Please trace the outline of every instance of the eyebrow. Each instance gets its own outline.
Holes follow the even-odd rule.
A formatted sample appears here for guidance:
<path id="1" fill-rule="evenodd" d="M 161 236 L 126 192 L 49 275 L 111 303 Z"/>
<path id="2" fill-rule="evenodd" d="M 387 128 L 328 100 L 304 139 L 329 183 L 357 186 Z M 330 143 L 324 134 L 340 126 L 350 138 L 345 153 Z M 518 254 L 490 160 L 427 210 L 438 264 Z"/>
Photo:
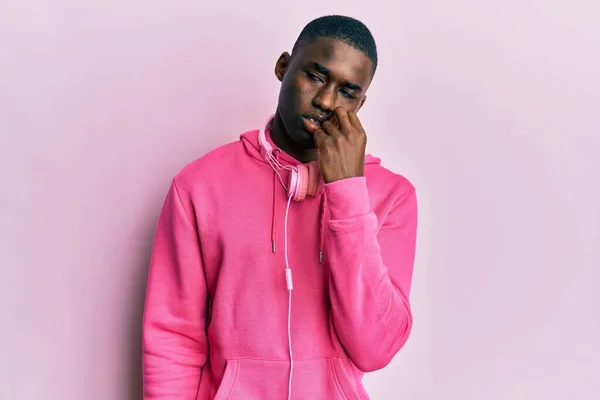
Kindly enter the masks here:
<path id="1" fill-rule="evenodd" d="M 311 65 L 319 72 L 325 75 L 329 76 L 330 72 L 326 67 L 317 62 L 311 62 Z M 357 91 L 361 91 L 363 89 L 357 84 L 349 82 L 346 82 L 342 85 L 349 89 Z"/>

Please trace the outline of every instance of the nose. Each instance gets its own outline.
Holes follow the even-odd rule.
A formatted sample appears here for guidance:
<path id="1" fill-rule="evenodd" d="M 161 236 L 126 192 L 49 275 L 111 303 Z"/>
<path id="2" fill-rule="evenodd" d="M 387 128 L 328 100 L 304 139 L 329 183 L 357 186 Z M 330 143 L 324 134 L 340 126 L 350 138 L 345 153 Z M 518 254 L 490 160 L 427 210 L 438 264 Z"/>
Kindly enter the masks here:
<path id="1" fill-rule="evenodd" d="M 313 99 L 313 106 L 314 106 L 322 110 L 327 112 L 331 112 L 335 109 L 336 95 L 336 91 L 329 85 L 325 85 L 319 91 Z"/>

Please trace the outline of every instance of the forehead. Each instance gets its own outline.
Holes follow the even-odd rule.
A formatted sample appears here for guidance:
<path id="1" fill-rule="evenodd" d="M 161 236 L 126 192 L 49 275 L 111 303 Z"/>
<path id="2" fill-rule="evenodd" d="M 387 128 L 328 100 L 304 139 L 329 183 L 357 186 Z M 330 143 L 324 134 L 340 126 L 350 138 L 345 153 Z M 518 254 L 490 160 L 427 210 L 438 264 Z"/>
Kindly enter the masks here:
<path id="1" fill-rule="evenodd" d="M 329 70 L 331 75 L 338 78 L 354 82 L 364 87 L 368 86 L 372 77 L 372 63 L 368 56 L 361 51 L 353 47 L 342 41 L 332 38 L 322 37 L 317 39 L 314 43 L 308 43 L 303 46 L 298 62 L 302 65 L 315 62 L 320 64 Z"/>

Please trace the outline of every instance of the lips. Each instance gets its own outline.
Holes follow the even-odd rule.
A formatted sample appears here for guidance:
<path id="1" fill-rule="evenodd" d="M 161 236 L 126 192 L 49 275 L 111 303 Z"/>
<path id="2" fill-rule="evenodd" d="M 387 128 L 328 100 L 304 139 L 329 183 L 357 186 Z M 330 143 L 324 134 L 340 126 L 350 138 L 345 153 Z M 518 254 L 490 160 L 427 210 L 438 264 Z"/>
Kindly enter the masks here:
<path id="1" fill-rule="evenodd" d="M 314 123 L 321 124 L 327 119 L 327 115 L 321 113 L 315 112 L 311 112 L 313 113 L 307 113 L 303 115 L 304 118 Z"/>
<path id="2" fill-rule="evenodd" d="M 327 119 L 326 115 L 319 113 L 308 113 L 303 115 L 303 120 L 305 127 L 309 132 L 313 133 L 316 129 L 320 128 L 321 124 Z"/>

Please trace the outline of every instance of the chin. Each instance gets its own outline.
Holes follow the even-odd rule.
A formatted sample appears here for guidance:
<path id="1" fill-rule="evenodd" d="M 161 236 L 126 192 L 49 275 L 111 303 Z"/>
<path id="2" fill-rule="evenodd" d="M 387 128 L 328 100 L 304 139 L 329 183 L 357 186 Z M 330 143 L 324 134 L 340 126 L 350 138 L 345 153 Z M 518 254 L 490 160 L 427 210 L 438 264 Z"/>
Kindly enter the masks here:
<path id="1" fill-rule="evenodd" d="M 292 140 L 298 145 L 303 148 L 307 149 L 311 149 L 316 147 L 314 141 L 314 136 L 310 133 L 304 129 L 300 129 L 295 131 L 293 135 L 291 135 Z"/>

